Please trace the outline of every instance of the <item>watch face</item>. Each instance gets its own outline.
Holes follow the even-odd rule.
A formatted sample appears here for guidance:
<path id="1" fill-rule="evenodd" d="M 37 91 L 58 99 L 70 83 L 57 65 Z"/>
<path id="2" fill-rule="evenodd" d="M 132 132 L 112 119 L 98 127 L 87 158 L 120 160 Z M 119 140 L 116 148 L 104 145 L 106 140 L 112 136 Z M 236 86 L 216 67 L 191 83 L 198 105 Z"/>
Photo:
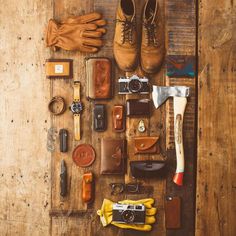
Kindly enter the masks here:
<path id="1" fill-rule="evenodd" d="M 73 114 L 80 114 L 82 112 L 83 108 L 82 103 L 80 102 L 73 102 L 71 105 L 71 110 Z"/>
<path id="2" fill-rule="evenodd" d="M 131 79 L 129 83 L 129 90 L 134 93 L 136 93 L 140 91 L 142 87 L 142 82 L 137 79 Z"/>

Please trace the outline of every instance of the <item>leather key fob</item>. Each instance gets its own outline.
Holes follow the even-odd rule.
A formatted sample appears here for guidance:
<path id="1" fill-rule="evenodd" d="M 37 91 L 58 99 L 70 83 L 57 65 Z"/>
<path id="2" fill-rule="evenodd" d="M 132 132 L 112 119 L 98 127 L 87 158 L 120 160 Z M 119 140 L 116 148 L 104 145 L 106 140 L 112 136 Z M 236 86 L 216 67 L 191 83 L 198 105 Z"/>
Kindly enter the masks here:
<path id="1" fill-rule="evenodd" d="M 180 197 L 167 197 L 165 203 L 165 220 L 166 228 L 169 229 L 177 229 L 181 227 L 181 201 Z"/>
<path id="2" fill-rule="evenodd" d="M 93 195 L 94 189 L 93 191 L 94 180 L 92 172 L 88 172 L 83 175 L 82 190 L 82 199 L 84 203 L 91 203 L 93 200 L 94 199 Z"/>
<path id="3" fill-rule="evenodd" d="M 60 152 L 67 152 L 68 150 L 68 131 L 65 129 L 60 129 L 59 133 L 60 141 Z"/>
<path id="4" fill-rule="evenodd" d="M 116 132 L 121 132 L 125 130 L 125 121 L 124 110 L 124 106 L 122 105 L 116 105 L 113 107 L 112 116 L 113 126 L 113 130 Z"/>
<path id="5" fill-rule="evenodd" d="M 97 131 L 105 131 L 106 129 L 107 124 L 106 119 L 106 109 L 105 105 L 101 104 L 95 104 L 94 111 L 94 130 Z"/>

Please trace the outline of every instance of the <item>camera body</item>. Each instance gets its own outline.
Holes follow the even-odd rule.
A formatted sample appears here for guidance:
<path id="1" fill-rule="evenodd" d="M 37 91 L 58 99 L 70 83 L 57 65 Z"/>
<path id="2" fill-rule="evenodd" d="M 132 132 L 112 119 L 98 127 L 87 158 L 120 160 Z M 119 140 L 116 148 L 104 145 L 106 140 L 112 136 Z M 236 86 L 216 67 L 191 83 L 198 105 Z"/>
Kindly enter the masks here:
<path id="1" fill-rule="evenodd" d="M 119 94 L 130 94 L 135 93 L 144 94 L 148 94 L 150 91 L 149 79 L 145 77 L 143 77 L 141 78 L 136 75 L 134 75 L 128 78 L 124 77 L 119 78 L 118 83 L 119 81 Z"/>
<path id="2" fill-rule="evenodd" d="M 112 214 L 113 216 L 112 221 L 117 223 L 130 224 L 145 224 L 145 220 L 146 210 L 144 205 L 142 204 L 135 205 L 129 204 L 124 204 L 114 203 L 113 205 Z"/>

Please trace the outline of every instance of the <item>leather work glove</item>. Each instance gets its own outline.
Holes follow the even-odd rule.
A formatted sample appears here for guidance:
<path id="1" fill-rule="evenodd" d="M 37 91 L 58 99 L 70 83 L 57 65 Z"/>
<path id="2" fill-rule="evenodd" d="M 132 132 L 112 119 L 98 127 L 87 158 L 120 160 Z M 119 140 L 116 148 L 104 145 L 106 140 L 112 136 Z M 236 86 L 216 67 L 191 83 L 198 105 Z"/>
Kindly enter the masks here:
<path id="1" fill-rule="evenodd" d="M 146 214 L 145 223 L 144 225 L 136 224 L 124 224 L 112 222 L 112 206 L 115 203 L 107 199 L 104 199 L 103 202 L 101 209 L 97 211 L 97 213 L 100 217 L 101 222 L 104 227 L 110 224 L 112 224 L 120 228 L 128 229 L 132 229 L 140 231 L 151 231 L 152 227 L 151 224 L 155 223 L 156 219 L 155 220 L 155 215 L 157 211 L 157 209 L 151 206 L 154 204 L 154 199 L 150 198 L 146 199 L 143 199 L 135 201 L 131 200 L 126 200 L 120 201 L 117 203 L 126 204 L 131 204 L 135 205 L 140 204 L 144 204 L 146 208 Z"/>
<path id="2" fill-rule="evenodd" d="M 46 46 L 55 49 L 59 47 L 66 50 L 78 50 L 82 52 L 94 53 L 98 51 L 103 44 L 101 38 L 104 33 L 106 33 L 106 29 L 102 27 L 106 25 L 106 21 L 102 19 L 102 15 L 95 12 L 81 16 L 70 17 L 64 21 L 57 23 L 54 19 L 49 20 L 46 33 Z"/>

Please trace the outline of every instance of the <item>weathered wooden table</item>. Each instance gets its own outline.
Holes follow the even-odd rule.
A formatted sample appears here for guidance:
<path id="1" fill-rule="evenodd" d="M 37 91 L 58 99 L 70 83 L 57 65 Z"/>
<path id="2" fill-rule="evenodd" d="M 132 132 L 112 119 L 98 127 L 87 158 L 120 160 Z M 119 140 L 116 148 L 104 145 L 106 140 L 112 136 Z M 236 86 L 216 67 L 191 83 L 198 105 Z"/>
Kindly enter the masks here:
<path id="1" fill-rule="evenodd" d="M 113 79 L 115 87 L 114 97 L 111 101 L 99 102 L 107 105 L 108 123 L 107 132 L 99 133 L 93 131 L 92 122 L 92 111 L 95 103 L 86 100 L 86 90 L 85 57 L 90 55 L 60 51 L 50 55 L 55 58 L 72 58 L 74 62 L 74 79 L 82 82 L 82 99 L 85 109 L 81 118 L 82 138 L 80 142 L 73 141 L 73 117 L 68 111 L 62 116 L 52 118 L 52 126 L 59 128 L 67 128 L 70 133 L 70 153 L 62 154 L 57 150 L 52 155 L 52 208 L 51 212 L 52 220 L 52 236 L 64 231 L 68 235 L 74 234 L 82 236 L 89 235 L 97 236 L 108 235 L 147 235 L 147 233 L 139 233 L 132 231 L 126 231 L 113 227 L 103 228 L 96 214 L 96 210 L 100 209 L 103 199 L 107 198 L 115 201 L 125 199 L 139 199 L 149 197 L 155 198 L 158 210 L 157 221 L 149 235 L 166 235 L 164 219 L 164 200 L 166 196 L 181 196 L 183 201 L 183 225 L 181 229 L 169 234 L 182 235 L 192 235 L 194 230 L 194 167 L 195 156 L 194 141 L 195 79 L 168 79 L 165 75 L 165 62 L 161 71 L 150 78 L 152 83 L 158 85 L 186 85 L 192 87 L 191 97 L 187 106 L 184 130 L 186 153 L 186 168 L 185 183 L 183 187 L 178 187 L 173 184 L 172 179 L 176 163 L 173 141 L 173 105 L 170 100 L 167 105 L 157 110 L 153 110 L 153 114 L 150 119 L 144 119 L 147 129 L 143 135 L 160 135 L 163 150 L 168 149 L 166 156 L 160 155 L 150 155 L 146 157 L 134 155 L 133 146 L 133 137 L 141 134 L 137 130 L 138 118 L 127 118 L 126 132 L 119 134 L 112 132 L 111 111 L 114 104 L 125 104 L 126 99 L 135 96 L 119 96 L 117 89 L 119 75 L 125 75 L 117 67 L 113 60 Z M 167 180 L 158 180 L 139 179 L 143 184 L 155 187 L 153 193 L 146 193 L 134 195 L 125 194 L 111 197 L 109 183 L 116 182 L 133 182 L 129 168 L 125 176 L 100 176 L 100 146 L 102 137 L 126 137 L 128 144 L 128 161 L 142 159 L 168 160 L 170 168 Z M 194 1 L 167 1 L 160 1 L 160 3 L 166 28 L 166 42 L 167 54 L 180 55 L 195 55 L 195 8 Z M 54 1 L 54 18 L 60 20 L 71 14 L 79 14 L 95 10 L 102 13 L 108 22 L 108 32 L 105 38 L 105 45 L 98 55 L 113 58 L 112 48 L 115 14 L 118 1 L 72 1 Z M 90 167 L 85 169 L 79 168 L 72 162 L 71 155 L 74 147 L 80 143 L 88 143 L 93 145 L 97 155 L 95 163 Z M 81 201 L 81 188 L 82 174 L 87 171 L 91 171 L 95 174 L 96 182 L 96 195 L 94 204 L 88 206 Z M 62 95 L 69 105 L 73 99 L 73 81 L 66 82 L 58 80 L 51 82 L 51 96 Z M 60 163 L 63 158 L 67 162 L 69 174 L 69 196 L 64 199 L 60 199 L 59 186 Z M 141 27 L 140 18 L 143 2 L 137 1 L 137 22 L 139 31 Z M 144 74 L 138 67 L 134 73 Z M 66 214 L 61 218 L 61 209 Z M 67 223 L 65 227 L 65 218 Z"/>

